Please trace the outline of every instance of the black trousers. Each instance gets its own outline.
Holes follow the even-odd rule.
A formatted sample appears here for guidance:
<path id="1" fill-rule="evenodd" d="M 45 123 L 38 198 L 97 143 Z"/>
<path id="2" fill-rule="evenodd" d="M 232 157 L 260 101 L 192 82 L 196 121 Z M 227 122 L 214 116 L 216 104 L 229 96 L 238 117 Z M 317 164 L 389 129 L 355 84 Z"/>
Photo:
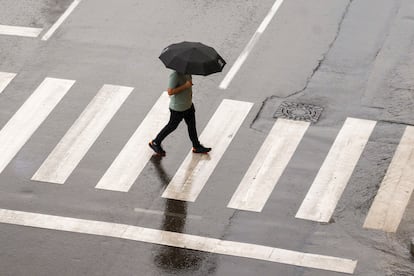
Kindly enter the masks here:
<path id="1" fill-rule="evenodd" d="M 200 146 L 200 142 L 199 142 L 196 128 L 195 111 L 194 104 L 190 108 L 184 111 L 175 111 L 170 108 L 170 117 L 169 121 L 159 133 L 154 140 L 156 143 L 161 144 L 164 139 L 177 128 L 180 123 L 183 119 L 187 125 L 188 131 L 189 136 L 192 143 L 193 147 L 196 147 Z"/>

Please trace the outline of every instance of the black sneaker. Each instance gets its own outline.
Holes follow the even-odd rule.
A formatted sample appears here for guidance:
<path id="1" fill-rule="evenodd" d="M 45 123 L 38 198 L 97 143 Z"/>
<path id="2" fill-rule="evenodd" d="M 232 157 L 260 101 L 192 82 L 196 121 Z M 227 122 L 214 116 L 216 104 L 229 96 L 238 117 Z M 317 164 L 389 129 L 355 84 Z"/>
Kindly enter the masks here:
<path id="1" fill-rule="evenodd" d="M 192 151 L 194 152 L 192 153 L 206 153 L 210 152 L 212 148 L 207 148 L 201 145 L 197 146 L 199 147 L 193 147 Z"/>
<path id="2" fill-rule="evenodd" d="M 165 156 L 166 153 L 161 146 L 161 145 L 158 144 L 152 140 L 152 141 L 149 142 L 149 147 L 157 154 L 163 156 Z"/>

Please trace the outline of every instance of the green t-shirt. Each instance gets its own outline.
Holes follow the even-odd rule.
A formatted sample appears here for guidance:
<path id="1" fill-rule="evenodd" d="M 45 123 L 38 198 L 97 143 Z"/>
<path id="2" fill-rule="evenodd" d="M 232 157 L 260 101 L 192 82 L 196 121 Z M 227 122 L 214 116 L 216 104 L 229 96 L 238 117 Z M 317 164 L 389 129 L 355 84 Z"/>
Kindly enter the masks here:
<path id="1" fill-rule="evenodd" d="M 169 104 L 170 109 L 174 110 L 175 111 L 184 111 L 192 107 L 192 89 L 191 87 L 189 88 L 184 90 L 177 94 L 173 95 L 170 96 L 170 106 Z M 176 88 L 184 84 L 189 80 L 193 80 L 192 79 L 191 75 L 187 75 L 181 74 L 175 71 L 169 75 L 169 83 L 168 87 L 172 89 Z"/>

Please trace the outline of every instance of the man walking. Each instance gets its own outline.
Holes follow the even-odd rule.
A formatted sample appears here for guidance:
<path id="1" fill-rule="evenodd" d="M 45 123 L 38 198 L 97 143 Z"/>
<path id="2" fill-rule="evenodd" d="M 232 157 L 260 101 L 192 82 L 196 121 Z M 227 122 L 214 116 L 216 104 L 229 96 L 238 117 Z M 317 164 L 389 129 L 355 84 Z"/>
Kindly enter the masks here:
<path id="1" fill-rule="evenodd" d="M 153 140 L 149 142 L 150 148 L 154 150 L 154 152 L 162 156 L 165 156 L 165 152 L 161 145 L 162 141 L 171 133 L 175 130 L 183 119 L 187 125 L 189 136 L 193 147 L 192 151 L 195 153 L 207 153 L 212 150 L 203 146 L 199 142 L 196 128 L 195 111 L 192 101 L 192 79 L 191 75 L 183 74 L 175 71 L 170 74 L 168 89 L 167 91 L 170 96 L 170 103 L 169 107 L 170 111 L 170 117 L 169 121 Z"/>

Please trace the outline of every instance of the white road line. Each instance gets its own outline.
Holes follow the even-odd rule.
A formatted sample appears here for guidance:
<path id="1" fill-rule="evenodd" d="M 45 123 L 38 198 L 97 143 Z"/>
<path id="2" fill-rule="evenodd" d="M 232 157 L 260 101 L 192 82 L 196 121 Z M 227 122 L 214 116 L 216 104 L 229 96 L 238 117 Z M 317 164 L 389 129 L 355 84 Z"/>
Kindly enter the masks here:
<path id="1" fill-rule="evenodd" d="M 195 201 L 202 189 L 237 132 L 248 113 L 253 105 L 252 103 L 224 99 L 200 136 L 200 140 L 213 147 L 212 151 L 208 154 L 195 154 L 190 151 L 187 156 L 162 195 L 162 197 L 167 198 L 188 201 Z"/>
<path id="2" fill-rule="evenodd" d="M 388 232 L 396 232 L 412 194 L 414 187 L 414 127 L 407 126 L 403 136 L 398 146 L 391 163 L 384 178 L 377 194 L 367 216 L 363 227 L 366 228 L 382 230 Z"/>
<path id="3" fill-rule="evenodd" d="M 153 154 L 153 151 L 149 148 L 148 143 L 167 122 L 169 118 L 169 95 L 164 91 L 160 97 L 132 136 L 96 186 L 95 188 L 115 191 L 128 192 L 131 187 Z"/>
<path id="4" fill-rule="evenodd" d="M 154 210 L 138 208 L 134 208 L 134 211 L 138 213 L 142 213 L 154 215 L 167 216 L 180 217 L 178 218 L 194 219 L 201 220 L 202 218 L 202 216 L 178 213 L 163 211 Z"/>
<path id="5" fill-rule="evenodd" d="M 0 35 L 22 36 L 25 37 L 32 37 L 34 38 L 38 36 L 42 31 L 42 29 L 40 28 L 25 27 L 15 26 L 4 25 L 0 25 Z"/>
<path id="6" fill-rule="evenodd" d="M 261 212 L 265 204 L 294 153 L 310 123 L 306 122 L 281 119 L 278 119 L 260 149 L 234 194 L 227 207 L 236 209 L 240 209 L 250 211 Z"/>
<path id="7" fill-rule="evenodd" d="M 15 73 L 1 72 L 0 73 L 0 95 L 8 85 L 13 79 L 16 75 Z"/>
<path id="8" fill-rule="evenodd" d="M 274 4 L 271 9 L 266 16 L 259 27 L 242 52 L 225 77 L 222 81 L 219 86 L 220 89 L 226 89 L 245 61 L 262 34 L 263 33 L 274 16 L 283 2 L 283 0 L 276 0 Z"/>
<path id="9" fill-rule="evenodd" d="M 68 8 L 61 16 L 52 26 L 47 32 L 43 35 L 42 40 L 48 40 L 54 33 L 63 23 L 69 16 L 78 5 L 81 1 L 82 0 L 74 0 L 70 6 Z"/>
<path id="10" fill-rule="evenodd" d="M 91 220 L 87 220 L 68 217 L 55 216 L 43 214 L 18 211 L 4 209 L 0 209 L 0 223 L 30 227 L 102 236 L 155 244 L 218 254 L 262 260 L 271 262 L 344 273 L 353 274 L 357 264 L 356 260 L 347 259 L 329 256 L 306 253 L 267 246 L 223 240 L 199 236 L 122 224 Z"/>
<path id="11" fill-rule="evenodd" d="M 355 167 L 376 123 L 375 121 L 347 118 L 317 175 L 301 206 L 296 215 L 296 218 L 300 218 L 322 222 L 328 222 L 330 219 Z"/>
<path id="12" fill-rule="evenodd" d="M 133 88 L 120 86 L 104 85 L 61 140 L 32 178 L 32 180 L 61 184 L 64 183 L 82 159 L 120 107 L 133 90 Z"/>
<path id="13" fill-rule="evenodd" d="M 46 78 L 33 93 L 0 131 L 0 174 L 8 164 L 14 157 L 36 130 L 73 85 L 76 81 L 62 79 Z"/>

